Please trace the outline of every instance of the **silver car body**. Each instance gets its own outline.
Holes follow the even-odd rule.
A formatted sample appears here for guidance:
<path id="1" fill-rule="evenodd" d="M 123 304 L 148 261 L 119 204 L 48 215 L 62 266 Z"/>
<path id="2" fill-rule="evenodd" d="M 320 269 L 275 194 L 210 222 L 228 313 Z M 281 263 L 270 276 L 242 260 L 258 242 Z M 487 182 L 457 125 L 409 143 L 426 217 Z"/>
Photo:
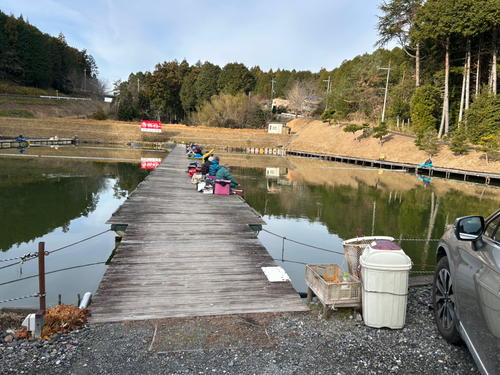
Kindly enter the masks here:
<path id="1" fill-rule="evenodd" d="M 495 374 L 500 373 L 500 209 L 486 219 L 477 216 L 457 219 L 454 226 L 449 228 L 442 237 L 437 250 L 436 261 L 439 262 L 444 256 L 448 256 L 449 270 L 454 291 L 454 302 L 455 316 L 454 323 L 461 337 L 466 343 L 482 374 Z M 477 226 L 479 217 L 482 221 L 480 228 L 467 228 L 468 223 Z"/>

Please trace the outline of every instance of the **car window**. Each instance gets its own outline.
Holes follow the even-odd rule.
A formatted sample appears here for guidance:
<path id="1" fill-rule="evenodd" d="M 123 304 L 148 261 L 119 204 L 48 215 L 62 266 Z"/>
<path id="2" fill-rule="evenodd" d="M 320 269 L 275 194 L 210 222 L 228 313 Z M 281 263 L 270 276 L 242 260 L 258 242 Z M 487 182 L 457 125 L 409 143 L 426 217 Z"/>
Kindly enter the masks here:
<path id="1" fill-rule="evenodd" d="M 494 239 L 498 241 L 500 240 L 500 231 L 498 231 L 498 228 L 500 224 L 500 216 L 497 216 L 497 217 L 490 221 L 487 225 L 484 234 L 488 237 Z"/>

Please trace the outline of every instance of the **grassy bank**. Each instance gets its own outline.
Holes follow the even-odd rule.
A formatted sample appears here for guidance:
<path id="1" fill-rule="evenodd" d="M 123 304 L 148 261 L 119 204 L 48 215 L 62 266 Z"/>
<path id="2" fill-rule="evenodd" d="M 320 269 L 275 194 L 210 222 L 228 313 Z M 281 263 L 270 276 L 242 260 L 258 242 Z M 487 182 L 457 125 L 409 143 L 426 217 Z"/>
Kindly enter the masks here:
<path id="1" fill-rule="evenodd" d="M 425 161 L 428 157 L 427 153 L 419 149 L 414 143 L 414 138 L 405 135 L 389 134 L 384 138 L 382 148 L 379 144 L 379 140 L 372 137 L 360 138 L 362 132 L 358 132 L 359 143 L 352 133 L 343 132 L 344 125 L 329 125 L 320 121 L 300 119 L 287 123 L 298 136 L 288 145 L 287 149 L 363 158 L 377 160 L 384 154 L 386 161 L 402 162 L 406 163 L 419 164 Z M 453 153 L 447 145 L 440 145 L 438 153 L 431 158 L 435 167 L 439 167 L 481 172 L 500 173 L 500 161 L 490 161 L 488 167 L 484 153 L 472 150 L 466 155 L 458 155 Z"/>
<path id="2" fill-rule="evenodd" d="M 205 146 L 220 147 L 250 147 L 273 148 L 285 147 L 290 150 L 350 156 L 378 160 L 382 154 L 389 161 L 419 164 L 427 159 L 427 154 L 415 146 L 413 138 L 404 135 L 390 134 L 384 138 L 382 148 L 379 144 L 379 140 L 371 137 L 362 139 L 358 142 L 351 133 L 344 133 L 342 126 L 329 125 L 320 121 L 298 119 L 288 123 L 292 130 L 292 135 L 268 134 L 266 130 L 252 130 L 194 127 L 162 124 L 162 133 L 149 133 L 141 132 L 139 123 L 68 119 L 41 119 L 0 117 L 0 135 L 9 136 L 16 136 L 22 133 L 28 138 L 41 137 L 51 137 L 57 134 L 60 137 L 72 137 L 76 135 L 83 142 L 127 143 L 132 142 L 142 143 L 185 142 L 195 142 Z M 468 155 L 456 155 L 450 151 L 448 145 L 441 145 L 437 154 L 433 158 L 434 166 L 481 172 L 500 173 L 500 161 L 491 161 L 487 166 L 484 153 L 472 150 Z"/>
<path id="3" fill-rule="evenodd" d="M 219 128 L 190 127 L 182 125 L 170 125 L 162 124 L 162 133 L 153 133 L 141 132 L 140 123 L 109 121 L 81 120 L 71 119 L 32 119 L 0 117 L 0 135 L 9 136 L 16 136 L 22 133 L 26 138 L 45 137 L 52 137 L 56 134 L 60 137 L 72 137 L 76 135 L 83 142 L 125 143 L 129 142 L 148 143 L 158 143 L 170 141 L 181 142 L 196 142 L 203 145 L 222 147 L 261 147 L 274 148 L 285 145 L 293 137 L 289 135 L 268 134 L 266 130 L 234 130 Z"/>

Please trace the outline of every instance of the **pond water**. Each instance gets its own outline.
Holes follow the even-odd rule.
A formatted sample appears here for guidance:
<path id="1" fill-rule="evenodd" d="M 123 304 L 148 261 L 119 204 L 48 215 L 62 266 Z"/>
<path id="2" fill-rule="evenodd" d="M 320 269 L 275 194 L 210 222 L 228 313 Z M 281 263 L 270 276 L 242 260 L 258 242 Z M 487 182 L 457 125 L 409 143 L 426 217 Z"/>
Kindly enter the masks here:
<path id="1" fill-rule="evenodd" d="M 429 183 L 419 180 L 418 176 L 397 172 L 383 171 L 303 158 L 219 153 L 222 160 L 233 165 L 232 172 L 244 188 L 244 197 L 250 206 L 263 215 L 267 224 L 259 234 L 259 238 L 279 265 L 287 271 L 297 292 L 305 292 L 305 264 L 337 263 L 345 266 L 342 241 L 356 236 L 358 228 L 366 235 L 386 235 L 401 239 L 439 239 L 447 224 L 451 224 L 456 217 L 472 214 L 487 215 L 500 205 L 500 188 L 432 178 Z M 165 158 L 165 151 L 110 147 L 28 148 L 22 155 L 16 150 L 0 151 L 0 301 L 34 294 L 38 291 L 37 260 L 32 260 L 19 265 L 17 261 L 1 261 L 37 251 L 39 242 L 45 242 L 45 250 L 53 253 L 46 257 L 47 306 L 56 305 L 60 293 L 63 303 L 77 303 L 77 294 L 94 293 L 106 269 L 106 262 L 115 247 L 115 235 L 105 223 L 126 197 L 149 172 L 141 167 L 141 160 L 156 160 Z M 401 245 L 415 264 L 412 271 L 432 271 L 437 241 L 401 241 Z M 28 298 L 1 303 L 0 307 L 36 307 L 39 299 Z M 73 244 L 103 232 L 98 236 L 66 248 Z"/>

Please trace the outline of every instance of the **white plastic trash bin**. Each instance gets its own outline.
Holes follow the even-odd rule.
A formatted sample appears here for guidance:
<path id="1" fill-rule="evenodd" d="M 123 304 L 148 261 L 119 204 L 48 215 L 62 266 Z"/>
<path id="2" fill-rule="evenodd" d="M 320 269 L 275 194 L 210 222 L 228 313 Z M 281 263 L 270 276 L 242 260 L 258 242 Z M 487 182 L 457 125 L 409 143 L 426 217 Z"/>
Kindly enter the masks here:
<path id="1" fill-rule="evenodd" d="M 404 327 L 406 315 L 409 271 L 412 266 L 411 260 L 405 253 L 396 243 L 389 241 L 374 241 L 366 248 L 360 258 L 362 286 L 362 309 L 364 322 L 368 326 L 377 328 L 386 327 L 393 329 L 399 329 Z"/>

